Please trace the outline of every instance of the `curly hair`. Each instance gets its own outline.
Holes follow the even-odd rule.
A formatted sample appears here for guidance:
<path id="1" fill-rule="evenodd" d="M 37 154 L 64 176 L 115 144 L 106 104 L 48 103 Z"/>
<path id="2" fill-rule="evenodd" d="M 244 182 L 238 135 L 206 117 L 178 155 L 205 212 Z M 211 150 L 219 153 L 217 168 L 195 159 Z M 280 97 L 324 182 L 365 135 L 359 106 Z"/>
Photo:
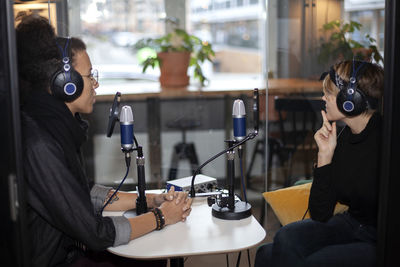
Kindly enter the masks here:
<path id="1" fill-rule="evenodd" d="M 53 75 L 57 70 L 61 69 L 63 64 L 59 47 L 57 45 L 56 38 L 57 36 L 53 27 L 48 22 L 46 18 L 36 15 L 29 15 L 22 18 L 20 23 L 16 29 L 18 64 L 21 104 L 31 91 L 45 91 L 49 92 L 50 88 L 50 82 Z M 86 50 L 86 46 L 83 41 L 77 38 L 72 38 L 70 43 L 72 54 L 72 64 L 74 67 L 74 55 L 79 51 Z"/>

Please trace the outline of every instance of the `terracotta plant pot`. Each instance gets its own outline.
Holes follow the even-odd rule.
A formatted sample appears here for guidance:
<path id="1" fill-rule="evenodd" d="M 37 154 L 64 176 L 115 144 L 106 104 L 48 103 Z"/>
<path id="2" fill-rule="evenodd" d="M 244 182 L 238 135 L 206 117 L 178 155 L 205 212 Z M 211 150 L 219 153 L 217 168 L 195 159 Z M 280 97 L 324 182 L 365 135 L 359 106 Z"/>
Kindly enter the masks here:
<path id="1" fill-rule="evenodd" d="M 372 54 L 373 50 L 369 48 L 352 48 L 353 55 L 357 58 L 355 59 L 362 59 L 360 60 L 370 61 L 371 59 Z"/>
<path id="2" fill-rule="evenodd" d="M 159 52 L 158 56 L 160 60 L 160 70 L 161 74 L 159 79 L 162 87 L 183 87 L 189 85 L 189 76 L 187 75 L 187 71 L 189 64 L 190 56 L 190 52 Z"/>

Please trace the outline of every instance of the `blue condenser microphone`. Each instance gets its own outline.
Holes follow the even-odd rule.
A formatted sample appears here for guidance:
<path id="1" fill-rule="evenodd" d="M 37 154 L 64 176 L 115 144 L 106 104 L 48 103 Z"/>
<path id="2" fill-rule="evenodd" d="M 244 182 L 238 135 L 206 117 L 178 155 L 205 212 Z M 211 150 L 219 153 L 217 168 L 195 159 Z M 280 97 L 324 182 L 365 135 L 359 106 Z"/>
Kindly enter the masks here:
<path id="1" fill-rule="evenodd" d="M 120 122 L 121 144 L 121 148 L 123 152 L 127 153 L 132 151 L 133 149 L 133 143 L 134 139 L 133 134 L 134 134 L 133 115 L 132 110 L 130 106 L 123 106 L 120 113 Z"/>
<path id="2" fill-rule="evenodd" d="M 244 104 L 242 100 L 238 99 L 234 101 L 232 114 L 233 116 L 233 124 L 234 138 L 236 141 L 240 141 L 244 139 L 246 136 L 246 113 Z"/>

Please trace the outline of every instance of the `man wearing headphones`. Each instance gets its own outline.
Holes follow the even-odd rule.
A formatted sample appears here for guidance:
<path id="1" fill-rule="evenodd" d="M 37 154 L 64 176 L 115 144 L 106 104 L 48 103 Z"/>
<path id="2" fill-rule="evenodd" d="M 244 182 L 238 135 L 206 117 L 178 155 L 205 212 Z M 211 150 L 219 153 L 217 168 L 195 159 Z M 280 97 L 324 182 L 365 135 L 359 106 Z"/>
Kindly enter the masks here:
<path id="1" fill-rule="evenodd" d="M 309 208 L 311 219 L 303 220 L 289 224 L 281 228 L 274 237 L 274 242 L 260 247 L 257 252 L 255 266 L 293 267 L 298 266 L 333 266 L 358 266 L 363 267 L 376 266 L 376 232 L 377 220 L 379 167 L 381 135 L 381 116 L 378 111 L 379 101 L 383 94 L 383 87 L 384 76 L 383 69 L 378 65 L 362 61 L 342 61 L 331 67 L 330 71 L 322 74 L 324 94 L 322 98 L 326 104 L 326 111 L 322 111 L 323 125 L 314 135 L 318 148 L 318 156 L 314 171 L 314 176 L 309 199 Z M 346 213 L 333 215 L 334 209 L 337 201 L 350 207 Z M 337 134 L 336 121 L 343 121 L 346 126 Z"/>
<path id="2" fill-rule="evenodd" d="M 82 157 L 80 152 L 81 146 L 87 139 L 87 123 L 80 118 L 80 113 L 91 114 L 95 101 L 96 89 L 99 85 L 97 79 L 97 72 L 93 70 L 85 45 L 79 38 L 57 38 L 54 30 L 43 17 L 29 16 L 22 19 L 16 30 L 22 109 L 22 122 L 24 153 L 24 172 L 27 187 L 28 221 L 32 257 L 31 266 L 118 266 L 124 262 L 123 258 L 97 251 L 104 251 L 107 247 L 125 244 L 131 240 L 154 230 L 161 230 L 164 226 L 185 220 L 191 210 L 191 200 L 187 198 L 187 194 L 174 192 L 173 188 L 168 194 L 147 194 L 147 205 L 154 210 L 134 218 L 116 217 L 102 217 L 101 211 L 108 198 L 112 198 L 105 210 L 127 210 L 135 208 L 137 195 L 121 192 L 112 197 L 113 189 L 102 186 L 90 184 L 85 174 Z M 148 265 L 153 266 L 165 265 L 166 261 L 154 262 L 129 261 L 132 266 Z"/>

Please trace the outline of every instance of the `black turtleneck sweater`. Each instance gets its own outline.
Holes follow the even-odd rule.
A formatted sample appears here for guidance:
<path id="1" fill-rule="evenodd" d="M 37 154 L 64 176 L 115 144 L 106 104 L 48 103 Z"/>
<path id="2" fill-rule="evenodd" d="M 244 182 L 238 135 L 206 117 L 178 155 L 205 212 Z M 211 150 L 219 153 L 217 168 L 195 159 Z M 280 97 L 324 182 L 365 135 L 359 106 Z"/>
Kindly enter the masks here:
<path id="1" fill-rule="evenodd" d="M 350 206 L 349 207 L 348 213 L 362 224 L 376 226 L 377 222 L 377 213 L 379 169 L 381 134 L 381 116 L 376 112 L 370 119 L 364 130 L 358 134 L 353 134 L 348 126 L 345 128 L 338 138 L 336 149 L 331 163 L 314 170 L 314 177 L 309 200 L 309 206 L 311 218 L 318 221 L 326 221 L 333 216 L 333 211 L 337 202 Z"/>

